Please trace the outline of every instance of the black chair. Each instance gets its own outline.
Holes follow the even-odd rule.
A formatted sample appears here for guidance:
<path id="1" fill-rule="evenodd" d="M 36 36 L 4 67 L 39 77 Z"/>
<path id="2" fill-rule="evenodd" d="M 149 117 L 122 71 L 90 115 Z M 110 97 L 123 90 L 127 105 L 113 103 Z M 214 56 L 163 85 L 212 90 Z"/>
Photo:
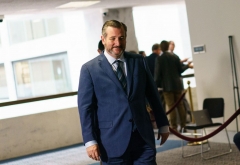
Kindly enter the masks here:
<path id="1" fill-rule="evenodd" d="M 203 103 L 203 108 L 206 112 L 206 109 L 210 118 L 210 124 L 208 121 L 205 125 L 204 123 L 200 125 L 194 124 L 187 125 L 185 128 L 187 130 L 197 130 L 201 129 L 201 134 L 203 137 L 204 133 L 206 136 L 206 130 L 204 129 L 211 127 L 218 127 L 222 125 L 222 123 L 213 123 L 211 119 L 216 118 L 223 118 L 223 123 L 224 121 L 224 102 L 223 98 L 206 98 Z M 232 152 L 232 150 L 230 142 L 228 133 L 226 127 L 225 130 L 229 145 L 229 151 L 225 152 L 221 154 L 216 155 L 206 158 L 203 155 L 204 152 L 208 152 L 211 148 L 208 140 L 206 141 L 208 145 L 208 146 L 207 150 L 203 150 L 203 142 L 201 142 L 201 151 L 199 152 L 184 156 L 184 149 L 183 140 L 182 143 L 182 157 L 184 158 L 199 154 L 201 154 L 202 159 L 209 159 L 228 154 Z M 182 129 L 182 134 L 184 135 L 183 131 Z"/>
<path id="2" fill-rule="evenodd" d="M 236 133 L 233 140 L 235 144 L 239 150 L 240 152 L 240 132 L 239 132 L 237 133 Z"/>

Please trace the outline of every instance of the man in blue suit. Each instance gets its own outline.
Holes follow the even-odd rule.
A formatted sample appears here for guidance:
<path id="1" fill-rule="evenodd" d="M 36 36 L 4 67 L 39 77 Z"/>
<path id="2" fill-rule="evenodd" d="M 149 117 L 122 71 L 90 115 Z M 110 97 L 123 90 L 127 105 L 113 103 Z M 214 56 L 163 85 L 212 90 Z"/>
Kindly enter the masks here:
<path id="1" fill-rule="evenodd" d="M 84 64 L 81 69 L 78 93 L 78 105 L 82 129 L 82 133 L 87 152 L 89 157 L 95 160 L 101 160 L 106 165 L 156 165 L 156 154 L 154 133 L 150 119 L 146 109 L 145 97 L 147 98 L 153 110 L 159 130 L 158 139 L 161 137 L 161 145 L 165 142 L 169 135 L 169 124 L 166 116 L 163 110 L 158 94 L 156 86 L 144 58 L 140 55 L 125 52 L 127 32 L 126 25 L 115 20 L 106 21 L 102 28 L 102 34 L 101 38 L 105 48 L 105 52 L 92 60 Z"/>

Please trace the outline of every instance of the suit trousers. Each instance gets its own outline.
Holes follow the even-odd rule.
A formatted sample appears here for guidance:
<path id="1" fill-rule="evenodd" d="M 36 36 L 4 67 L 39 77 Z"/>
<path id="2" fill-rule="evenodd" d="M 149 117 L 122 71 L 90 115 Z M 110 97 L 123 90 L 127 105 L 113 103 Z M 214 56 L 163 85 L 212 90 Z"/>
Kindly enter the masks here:
<path id="1" fill-rule="evenodd" d="M 151 148 L 142 138 L 138 131 L 137 130 L 133 132 L 132 133 L 130 141 L 130 142 L 127 149 L 124 154 L 120 157 L 118 157 L 108 158 L 107 162 L 102 162 L 103 165 L 156 165 L 156 149 Z"/>
<path id="2" fill-rule="evenodd" d="M 177 129 L 177 112 L 178 111 L 179 116 L 180 120 L 180 124 L 181 128 L 185 127 L 186 123 L 186 112 L 182 101 L 180 101 L 177 107 L 177 110 L 176 112 L 176 109 L 171 112 L 170 115 L 170 122 L 171 128 L 176 129 Z M 172 108 L 173 106 L 178 100 L 181 96 L 182 95 L 182 91 L 175 91 L 173 92 L 163 92 L 165 102 L 166 102 L 168 109 Z"/>
<path id="3" fill-rule="evenodd" d="M 239 132 L 235 134 L 234 139 L 235 140 L 233 140 L 235 144 L 239 150 L 240 152 L 240 132 Z"/>

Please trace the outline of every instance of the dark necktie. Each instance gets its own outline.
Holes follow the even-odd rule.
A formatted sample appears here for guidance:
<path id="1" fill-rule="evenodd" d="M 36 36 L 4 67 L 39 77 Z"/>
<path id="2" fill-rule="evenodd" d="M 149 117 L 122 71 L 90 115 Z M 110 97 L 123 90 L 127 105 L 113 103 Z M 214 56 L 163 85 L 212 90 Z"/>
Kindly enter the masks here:
<path id="1" fill-rule="evenodd" d="M 117 60 L 113 63 L 116 63 L 117 67 L 116 72 L 116 74 L 125 92 L 126 94 L 127 92 L 127 82 L 124 72 L 122 68 L 123 62 L 119 60 Z M 137 128 L 133 120 L 132 122 L 132 131 L 134 132 Z"/>
<path id="2" fill-rule="evenodd" d="M 117 60 L 113 63 L 116 63 L 117 67 L 116 72 L 116 74 L 125 92 L 127 93 L 127 83 L 125 75 L 121 66 L 122 66 L 123 62 L 119 60 Z"/>

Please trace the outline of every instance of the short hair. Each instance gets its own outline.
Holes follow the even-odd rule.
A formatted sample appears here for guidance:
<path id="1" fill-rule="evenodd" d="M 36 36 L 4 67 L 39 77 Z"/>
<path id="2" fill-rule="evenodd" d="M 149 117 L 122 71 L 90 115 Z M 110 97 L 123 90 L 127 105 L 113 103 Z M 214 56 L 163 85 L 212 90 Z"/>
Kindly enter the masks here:
<path id="1" fill-rule="evenodd" d="M 160 44 L 157 44 L 157 43 L 152 46 L 152 51 L 160 49 Z"/>
<path id="2" fill-rule="evenodd" d="M 139 51 L 139 54 L 144 55 L 142 54 L 146 52 L 144 51 Z"/>
<path id="3" fill-rule="evenodd" d="M 169 42 L 168 42 L 164 40 L 160 43 L 160 45 L 161 51 L 164 52 L 168 51 L 169 46 Z"/>
<path id="4" fill-rule="evenodd" d="M 105 38 L 107 36 L 106 32 L 106 28 L 110 26 L 111 27 L 120 28 L 118 29 L 123 29 L 125 33 L 125 38 L 127 35 L 127 26 L 123 23 L 116 20 L 108 20 L 110 21 L 106 21 L 104 24 L 102 28 L 102 34 Z"/>
<path id="5" fill-rule="evenodd" d="M 128 51 L 131 53 L 137 54 L 137 52 L 133 50 Z"/>
<path id="6" fill-rule="evenodd" d="M 104 51 L 104 49 L 105 49 L 103 44 L 101 39 L 98 44 L 98 49 L 102 51 Z"/>

